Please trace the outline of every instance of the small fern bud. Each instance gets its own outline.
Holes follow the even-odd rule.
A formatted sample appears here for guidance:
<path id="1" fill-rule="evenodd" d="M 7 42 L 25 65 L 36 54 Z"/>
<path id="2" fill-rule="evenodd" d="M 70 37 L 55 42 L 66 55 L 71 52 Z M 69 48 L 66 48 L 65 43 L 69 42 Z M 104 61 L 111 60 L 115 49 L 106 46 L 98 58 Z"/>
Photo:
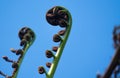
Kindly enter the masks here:
<path id="1" fill-rule="evenodd" d="M 40 66 L 38 69 L 39 74 L 44 74 L 45 72 L 45 70 L 43 66 Z"/>
<path id="2" fill-rule="evenodd" d="M 12 67 L 13 68 L 18 68 L 18 64 L 15 62 L 13 62 Z"/>
<path id="3" fill-rule="evenodd" d="M 23 54 L 23 50 L 22 49 L 18 49 L 16 52 L 16 55 L 22 55 Z"/>
<path id="4" fill-rule="evenodd" d="M 53 37 L 53 41 L 56 42 L 60 42 L 62 40 L 60 36 L 57 34 L 56 33 Z"/>
<path id="5" fill-rule="evenodd" d="M 68 25 L 67 21 L 66 21 L 62 19 L 59 21 L 60 28 L 61 27 L 67 27 Z"/>
<path id="6" fill-rule="evenodd" d="M 66 12 L 66 11 L 59 10 L 58 13 L 59 16 L 65 20 L 68 21 L 68 16 Z"/>
<path id="7" fill-rule="evenodd" d="M 13 78 L 11 76 L 7 76 L 9 77 L 5 77 L 8 78 Z"/>
<path id="8" fill-rule="evenodd" d="M 24 32 L 20 30 L 18 34 L 18 35 L 20 39 L 21 40 L 22 40 L 25 33 Z"/>
<path id="9" fill-rule="evenodd" d="M 51 67 L 51 63 L 49 62 L 47 62 L 46 65 L 49 69 Z"/>
<path id="10" fill-rule="evenodd" d="M 27 44 L 27 40 L 26 39 L 22 39 L 20 43 L 20 46 L 23 46 Z"/>
<path id="11" fill-rule="evenodd" d="M 12 62 L 13 64 L 13 60 L 8 59 L 8 57 L 6 56 L 1 57 L 6 61 L 8 62 Z"/>
<path id="12" fill-rule="evenodd" d="M 52 47 L 52 51 L 57 52 L 58 48 L 59 47 L 56 46 Z"/>
<path id="13" fill-rule="evenodd" d="M 32 40 L 31 39 L 31 35 L 29 34 L 25 34 L 24 36 L 24 40 L 25 39 L 28 41 Z"/>
<path id="14" fill-rule="evenodd" d="M 58 35 L 63 36 L 65 34 L 66 30 L 62 30 L 58 32 Z"/>
<path id="15" fill-rule="evenodd" d="M 46 50 L 46 57 L 49 58 L 53 57 L 54 56 L 52 52 L 50 50 Z"/>
<path id="16" fill-rule="evenodd" d="M 1 57 L 6 61 L 8 61 L 8 57 L 6 56 Z"/>
<path id="17" fill-rule="evenodd" d="M 11 48 L 10 51 L 14 53 L 16 53 L 16 50 L 13 48 Z"/>

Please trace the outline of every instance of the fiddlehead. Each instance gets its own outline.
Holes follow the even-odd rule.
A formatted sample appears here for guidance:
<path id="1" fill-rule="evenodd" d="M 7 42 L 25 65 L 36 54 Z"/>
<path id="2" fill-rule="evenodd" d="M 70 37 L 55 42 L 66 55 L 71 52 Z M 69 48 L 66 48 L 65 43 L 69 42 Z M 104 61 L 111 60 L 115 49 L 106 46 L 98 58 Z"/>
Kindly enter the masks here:
<path id="1" fill-rule="evenodd" d="M 48 62 L 46 64 L 47 67 L 50 68 L 48 72 L 47 72 L 43 66 L 40 66 L 38 69 L 39 73 L 41 74 L 45 73 L 46 74 L 46 78 L 53 78 L 55 72 L 59 62 L 61 56 L 66 43 L 69 35 L 70 33 L 72 23 L 72 19 L 71 15 L 68 10 L 63 7 L 59 6 L 56 6 L 54 7 L 48 11 L 46 15 L 46 19 L 48 22 L 50 24 L 54 26 L 59 26 L 65 29 L 60 31 L 59 31 L 57 35 L 56 33 L 53 37 L 53 41 L 56 42 L 60 42 L 59 46 L 58 47 L 56 46 L 53 47 L 52 50 L 46 50 L 46 57 L 48 58 L 52 58 L 53 56 L 53 60 L 52 63 Z M 55 54 L 54 56 L 53 51 L 57 53 Z"/>
<path id="2" fill-rule="evenodd" d="M 35 35 L 33 31 L 32 29 L 31 31 L 31 29 L 27 27 L 23 27 L 22 30 L 21 28 L 18 34 L 19 37 L 21 41 L 20 42 L 20 46 L 23 48 L 16 50 L 12 48 L 11 47 L 11 52 L 12 52 L 19 56 L 18 60 L 16 61 L 10 60 L 7 56 L 3 56 L 3 59 L 8 62 L 11 62 L 12 63 L 12 67 L 14 70 L 11 76 L 9 76 L 5 74 L 1 71 L 0 70 L 0 74 L 6 78 L 17 78 L 17 75 L 21 65 L 22 61 L 23 60 L 25 55 L 27 51 L 34 41 L 35 39 Z"/>
<path id="3" fill-rule="evenodd" d="M 114 47 L 116 50 L 114 55 L 111 61 L 111 62 L 108 67 L 104 74 L 102 75 L 98 74 L 100 75 L 97 75 L 97 78 L 111 78 L 113 76 L 115 76 L 113 78 L 117 78 L 117 74 L 119 74 L 120 72 L 120 26 L 116 27 L 115 27 L 113 31 L 113 37 Z M 113 74 L 114 75 L 112 75 L 112 74 Z"/>

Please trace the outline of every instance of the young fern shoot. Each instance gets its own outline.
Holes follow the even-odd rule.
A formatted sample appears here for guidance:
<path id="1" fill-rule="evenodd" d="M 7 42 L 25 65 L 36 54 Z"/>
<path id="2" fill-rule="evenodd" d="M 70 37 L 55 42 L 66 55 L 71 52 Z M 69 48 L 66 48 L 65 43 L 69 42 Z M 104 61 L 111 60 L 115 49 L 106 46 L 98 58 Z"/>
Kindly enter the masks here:
<path id="1" fill-rule="evenodd" d="M 33 31 L 32 29 L 31 31 L 31 29 L 27 27 L 23 27 L 22 30 L 21 28 L 18 34 L 18 35 L 20 39 L 21 40 L 20 45 L 22 48 L 23 49 L 14 50 L 16 49 L 11 48 L 11 52 L 16 53 L 14 54 L 19 55 L 19 57 L 17 61 L 11 60 L 6 56 L 3 56 L 3 59 L 8 62 L 11 62 L 12 63 L 12 67 L 14 70 L 11 76 L 9 76 L 5 74 L 1 71 L 0 70 L 0 75 L 4 76 L 6 78 L 17 78 L 18 73 L 22 62 L 27 51 L 34 41 L 35 39 L 35 35 Z"/>
<path id="2" fill-rule="evenodd" d="M 48 62 L 46 64 L 47 67 L 50 68 L 48 72 L 47 72 L 43 66 L 41 66 L 38 68 L 38 72 L 41 74 L 45 73 L 46 74 L 46 78 L 53 78 L 57 67 L 61 56 L 63 51 L 69 35 L 70 33 L 71 28 L 72 24 L 72 19 L 71 15 L 68 10 L 63 7 L 59 6 L 56 6 L 52 8 L 47 12 L 46 16 L 46 20 L 49 21 L 47 22 L 53 26 L 61 26 L 59 27 L 64 28 L 64 30 L 60 30 L 58 33 L 53 36 L 53 41 L 57 43 L 58 42 L 60 43 L 58 47 L 57 46 L 53 46 L 52 50 L 46 50 L 46 57 L 48 58 L 52 58 L 53 56 L 53 60 L 52 63 Z M 53 51 L 57 53 L 55 54 L 54 56 Z"/>
<path id="3" fill-rule="evenodd" d="M 98 78 L 112 78 L 112 76 L 115 76 L 113 78 L 118 78 L 120 73 L 120 26 L 116 27 L 115 27 L 113 31 L 113 37 L 114 47 L 116 50 L 114 55 L 108 67 L 104 73 L 103 75 L 98 74 L 97 77 Z"/>

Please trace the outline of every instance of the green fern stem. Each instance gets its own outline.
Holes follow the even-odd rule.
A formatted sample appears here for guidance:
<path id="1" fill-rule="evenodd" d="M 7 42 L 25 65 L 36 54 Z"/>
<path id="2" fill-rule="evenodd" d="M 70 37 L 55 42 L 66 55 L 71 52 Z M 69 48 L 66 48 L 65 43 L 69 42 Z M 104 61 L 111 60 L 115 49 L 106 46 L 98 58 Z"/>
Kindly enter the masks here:
<path id="1" fill-rule="evenodd" d="M 66 32 L 64 37 L 61 43 L 60 44 L 54 59 L 51 66 L 49 71 L 47 75 L 45 76 L 48 78 L 53 78 L 55 72 L 57 67 L 62 54 L 66 43 L 68 39 L 71 29 L 72 25 L 72 19 L 71 15 L 68 10 L 63 7 L 59 6 L 56 7 L 60 8 L 58 7 L 63 8 L 63 11 L 64 9 L 67 13 L 69 18 L 68 25 L 66 28 Z"/>
<path id="2" fill-rule="evenodd" d="M 33 40 L 27 43 L 23 48 L 23 54 L 21 58 L 20 56 L 18 62 L 17 60 L 18 66 L 18 67 L 17 71 L 13 74 L 12 78 L 17 78 L 21 65 L 26 53 L 27 53 L 28 50 L 33 43 L 35 41 L 36 37 L 33 31 L 31 30 L 34 35 L 34 36 Z"/>

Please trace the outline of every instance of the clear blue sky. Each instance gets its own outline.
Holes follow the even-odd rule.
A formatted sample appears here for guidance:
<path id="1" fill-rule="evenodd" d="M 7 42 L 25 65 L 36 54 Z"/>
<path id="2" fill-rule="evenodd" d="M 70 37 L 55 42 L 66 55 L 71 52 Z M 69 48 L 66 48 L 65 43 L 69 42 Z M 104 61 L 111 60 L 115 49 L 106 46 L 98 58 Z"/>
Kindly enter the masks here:
<path id="1" fill-rule="evenodd" d="M 17 49 L 22 48 L 18 45 L 20 41 L 18 37 L 18 33 L 19 29 L 25 26 L 27 26 L 31 28 L 35 31 L 37 37 L 34 43 L 30 48 L 27 53 L 25 58 L 24 59 L 19 73 L 18 78 L 45 78 L 45 75 L 42 75 L 38 74 L 38 66 L 42 65 L 45 66 L 45 63 L 52 60 L 46 58 L 45 55 L 45 50 L 49 49 L 53 46 L 57 44 L 52 41 L 52 35 L 58 32 L 58 28 L 57 27 L 53 27 L 49 24 L 47 22 L 45 18 L 46 12 L 52 7 L 57 5 L 62 6 L 68 9 L 70 12 L 72 16 L 73 20 L 72 30 L 62 56 L 60 60 L 59 65 L 55 74 L 54 78 L 96 78 L 96 72 L 100 72 L 102 75 L 105 70 L 110 62 L 114 53 L 113 43 L 112 38 L 112 32 L 115 25 L 120 25 L 120 0 L 0 0 L 0 53 L 0 57 L 4 56 L 5 55 L 9 57 L 11 59 L 15 60 L 19 57 L 10 52 L 10 48 L 14 48 Z M 12 64 L 5 62 L 1 57 L 0 60 L 0 70 L 9 75 L 11 75 L 12 70 L 11 65 Z M 0 78 L 4 78 L 1 75 Z"/>

